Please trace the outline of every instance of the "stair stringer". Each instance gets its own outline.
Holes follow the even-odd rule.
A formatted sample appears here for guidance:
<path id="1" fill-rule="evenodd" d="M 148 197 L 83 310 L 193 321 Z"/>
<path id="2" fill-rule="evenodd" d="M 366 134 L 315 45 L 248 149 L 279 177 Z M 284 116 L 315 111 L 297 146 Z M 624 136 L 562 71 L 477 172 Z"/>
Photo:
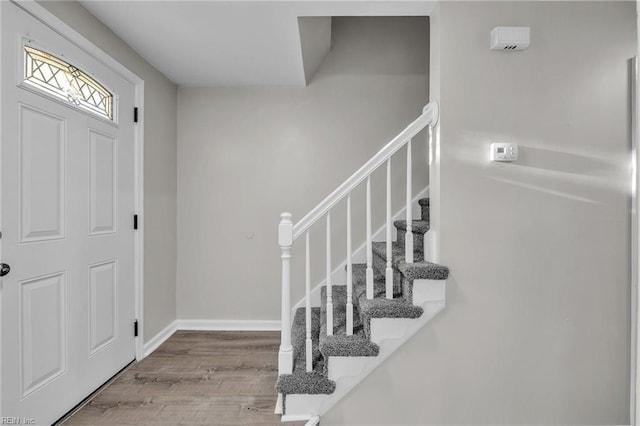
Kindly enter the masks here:
<path id="1" fill-rule="evenodd" d="M 332 274 L 332 283 L 342 283 L 346 282 L 346 259 L 333 269 Z M 429 197 L 429 186 L 427 186 L 414 197 L 411 204 L 413 217 L 420 217 L 420 207 L 418 204 L 418 200 Z M 311 289 L 311 307 L 319 307 L 321 304 L 321 288 L 326 285 L 326 279 L 324 279 Z M 358 248 L 353 251 L 352 259 L 352 263 L 366 263 L 366 242 L 363 242 Z M 386 224 L 384 224 L 372 233 L 372 241 L 384 241 L 386 237 Z M 392 223 L 397 220 L 403 220 L 406 216 L 406 206 L 404 206 L 392 216 Z M 293 318 L 297 309 L 305 306 L 305 296 L 292 306 L 291 313 L 291 317 Z M 396 241 L 396 229 L 392 226 L 392 239 Z M 430 244 L 427 244 L 425 249 L 430 251 Z M 426 232 L 425 238 L 430 233 Z M 430 260 L 426 256 L 425 260 Z"/>
<path id="2" fill-rule="evenodd" d="M 377 357 L 338 357 L 330 356 L 328 362 L 328 377 L 336 381 L 336 390 L 330 395 L 315 395 L 293 394 L 286 396 L 285 413 L 282 417 L 283 422 L 323 415 L 399 348 L 445 308 L 445 280 L 414 280 L 414 297 L 413 304 L 421 307 L 425 310 L 420 317 L 415 319 L 395 318 L 382 318 L 372 319 L 371 330 L 371 340 L 379 344 L 380 350 Z"/>

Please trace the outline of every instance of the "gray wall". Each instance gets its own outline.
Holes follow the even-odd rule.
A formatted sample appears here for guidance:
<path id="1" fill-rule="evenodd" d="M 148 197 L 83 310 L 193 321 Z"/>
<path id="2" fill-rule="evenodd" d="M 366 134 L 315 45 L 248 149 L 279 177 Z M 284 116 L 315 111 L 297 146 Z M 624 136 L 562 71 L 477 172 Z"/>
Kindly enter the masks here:
<path id="1" fill-rule="evenodd" d="M 627 59 L 636 54 L 635 2 L 535 2 L 441 2 L 440 13 L 432 17 L 432 28 L 440 32 L 440 64 L 432 63 L 432 72 L 440 74 L 440 90 L 431 92 L 441 100 L 441 261 L 451 269 L 445 310 L 321 419 L 324 425 L 529 424 L 629 424 L 630 304 L 629 131 Z M 488 47 L 490 29 L 499 25 L 531 25 L 532 47 L 521 53 L 491 52 Z M 487 161 L 489 142 L 512 141 L 521 146 L 521 159 L 515 164 L 492 164 Z"/>
<path id="2" fill-rule="evenodd" d="M 420 114 L 428 98 L 428 20 L 424 18 L 333 18 L 331 51 L 307 87 L 179 88 L 178 101 L 178 319 L 228 319 L 277 320 L 280 316 L 280 262 L 276 231 L 280 213 L 289 210 L 297 221 Z M 417 191 L 427 185 L 426 149 L 423 137 L 415 146 L 414 187 Z M 335 240 L 334 261 L 344 260 L 344 225 L 334 216 Z M 381 206 L 375 217 L 380 223 L 384 207 L 382 200 L 382 175 L 376 175 L 374 182 L 376 205 Z M 300 297 L 303 284 L 300 268 L 295 267 L 293 301 Z M 324 271 L 324 256 L 316 256 L 313 281 L 318 283 L 320 271 Z M 354 246 L 362 239 L 362 229 L 357 229 Z M 312 237 L 320 243 L 324 226 L 322 221 L 322 229 Z M 364 218 L 364 212 L 354 209 L 354 217 Z M 324 245 L 319 244 L 313 253 L 324 253 Z M 405 181 L 399 177 L 393 181 L 398 188 Z M 354 220 L 354 227 L 364 228 L 364 222 Z M 295 257 L 302 262 L 302 251 L 296 250 Z M 343 205 L 335 213 L 344 218 Z M 398 172 L 405 166 L 394 163 Z M 402 190 L 395 192 L 399 203 Z"/>
<path id="3" fill-rule="evenodd" d="M 145 107 L 143 111 L 145 127 L 144 200 L 145 215 L 140 222 L 145 231 L 144 247 L 145 251 L 144 314 L 144 336 L 147 341 L 176 319 L 176 195 L 177 87 L 142 58 L 76 1 L 40 1 L 39 3 L 145 81 Z"/>

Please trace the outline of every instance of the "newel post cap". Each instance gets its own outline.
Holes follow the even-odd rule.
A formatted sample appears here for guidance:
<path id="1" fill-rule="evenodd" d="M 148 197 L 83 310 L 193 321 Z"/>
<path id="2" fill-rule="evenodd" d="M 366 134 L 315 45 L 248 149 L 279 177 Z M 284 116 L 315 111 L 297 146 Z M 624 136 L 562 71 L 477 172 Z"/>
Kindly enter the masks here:
<path id="1" fill-rule="evenodd" d="M 287 212 L 281 213 L 281 220 L 279 226 L 278 239 L 280 247 L 291 247 L 293 243 L 293 229 L 292 214 Z"/>
<path id="2" fill-rule="evenodd" d="M 292 216 L 292 214 L 287 212 L 284 212 L 280 214 L 281 219 L 281 223 L 284 222 L 291 222 Z"/>

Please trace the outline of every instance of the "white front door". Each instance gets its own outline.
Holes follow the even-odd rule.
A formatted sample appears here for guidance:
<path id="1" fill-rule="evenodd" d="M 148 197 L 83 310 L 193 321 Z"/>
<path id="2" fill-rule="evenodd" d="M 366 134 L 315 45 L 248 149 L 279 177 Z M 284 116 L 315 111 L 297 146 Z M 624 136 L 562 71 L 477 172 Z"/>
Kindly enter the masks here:
<path id="1" fill-rule="evenodd" d="M 134 359 L 134 127 L 133 118 L 134 86 L 117 74 L 14 4 L 0 0 L 1 14 L 0 215 L 0 262 L 10 265 L 11 271 L 0 279 L 1 317 L 0 387 L 1 416 L 36 420 L 33 424 L 50 425 Z"/>

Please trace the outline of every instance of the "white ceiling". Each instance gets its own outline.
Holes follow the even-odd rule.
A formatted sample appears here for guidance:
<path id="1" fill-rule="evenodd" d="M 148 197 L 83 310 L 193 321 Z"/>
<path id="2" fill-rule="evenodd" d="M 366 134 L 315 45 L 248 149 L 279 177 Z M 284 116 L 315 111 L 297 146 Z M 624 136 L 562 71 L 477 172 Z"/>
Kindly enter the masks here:
<path id="1" fill-rule="evenodd" d="M 175 83 L 184 86 L 288 85 L 305 85 L 305 79 L 297 17 L 302 16 L 402 16 L 429 15 L 435 3 L 430 1 L 274 1 L 268 0 L 254 1 L 101 1 L 83 0 L 82 4 L 86 8 L 149 62 Z"/>

